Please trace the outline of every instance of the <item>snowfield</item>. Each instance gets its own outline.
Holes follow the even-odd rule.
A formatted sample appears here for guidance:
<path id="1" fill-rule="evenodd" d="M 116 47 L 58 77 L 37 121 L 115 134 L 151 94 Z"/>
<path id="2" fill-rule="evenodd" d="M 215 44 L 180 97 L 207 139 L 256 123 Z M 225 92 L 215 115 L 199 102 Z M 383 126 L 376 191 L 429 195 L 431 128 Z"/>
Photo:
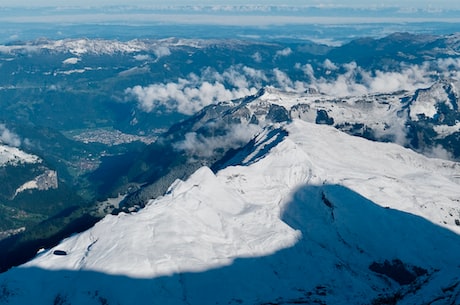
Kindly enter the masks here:
<path id="1" fill-rule="evenodd" d="M 41 159 L 34 155 L 29 154 L 15 147 L 0 144 L 0 167 L 8 165 L 14 166 L 19 164 L 32 163 L 40 163 Z"/>
<path id="2" fill-rule="evenodd" d="M 244 156 L 237 154 L 228 166 L 215 174 L 207 167 L 200 168 L 186 181 L 176 181 L 164 196 L 152 201 L 138 213 L 108 216 L 87 231 L 64 240 L 56 247 L 40 253 L 30 262 L 0 275 L 0 304 L 273 304 L 388 304 L 389 300 L 397 300 L 399 304 L 460 304 L 460 227 L 456 223 L 460 217 L 460 164 L 440 159 L 430 159 L 395 144 L 374 142 L 348 135 L 331 127 L 294 120 L 290 123 L 275 124 L 258 136 L 252 149 Z M 65 251 L 67 255 L 53 255 L 55 250 Z"/>

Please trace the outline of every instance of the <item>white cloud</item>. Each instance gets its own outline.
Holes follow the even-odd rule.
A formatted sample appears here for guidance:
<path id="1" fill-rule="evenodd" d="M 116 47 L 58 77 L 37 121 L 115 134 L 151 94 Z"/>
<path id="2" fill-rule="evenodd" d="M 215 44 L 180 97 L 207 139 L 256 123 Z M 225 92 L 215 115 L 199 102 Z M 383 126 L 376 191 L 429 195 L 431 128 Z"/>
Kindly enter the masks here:
<path id="1" fill-rule="evenodd" d="M 159 58 L 163 57 L 168 56 L 172 53 L 171 52 L 169 48 L 165 46 L 159 46 L 153 50 L 156 57 Z"/>
<path id="2" fill-rule="evenodd" d="M 460 67 L 460 62 L 450 60 L 439 62 L 431 63 L 427 62 L 421 65 L 411 65 L 401 66 L 399 71 L 394 71 L 388 72 L 380 70 L 368 71 L 357 65 L 356 61 L 340 65 L 334 63 L 329 60 L 325 60 L 319 67 L 325 76 L 316 77 L 314 69 L 311 64 L 302 65 L 298 62 L 294 67 L 300 69 L 304 74 L 307 79 L 308 86 L 312 87 L 325 94 L 340 96 L 344 96 L 361 95 L 375 93 L 388 93 L 403 90 L 411 91 L 422 87 L 426 87 L 432 84 L 435 69 L 442 70 L 444 74 L 448 73 L 452 76 L 452 64 L 456 67 Z M 334 74 L 330 73 L 333 69 Z M 284 83 L 289 82 L 285 79 Z"/>
<path id="3" fill-rule="evenodd" d="M 175 145 L 175 149 L 186 151 L 189 155 L 199 157 L 208 157 L 213 155 L 216 150 L 221 149 L 227 150 L 231 148 L 237 148 L 243 145 L 253 138 L 253 137 L 262 130 L 258 125 L 251 124 L 247 125 L 239 124 L 235 124 L 228 127 L 224 135 L 212 137 L 205 137 L 195 132 L 186 133 L 184 140 Z"/>
<path id="4" fill-rule="evenodd" d="M 256 93 L 263 83 L 267 78 L 263 72 L 252 68 L 238 65 L 239 66 L 233 66 L 220 73 L 210 68 L 203 69 L 200 76 L 193 73 L 189 74 L 186 79 L 180 78 L 177 82 L 173 82 L 153 84 L 145 87 L 141 86 L 137 86 L 124 90 L 129 98 L 134 98 L 138 103 L 139 108 L 146 112 L 150 112 L 165 109 L 169 111 L 176 111 L 186 114 L 192 114 L 206 106 L 221 101 L 232 100 Z"/>
<path id="5" fill-rule="evenodd" d="M 296 63 L 295 66 L 295 68 L 300 70 L 304 72 L 304 73 L 308 78 L 312 80 L 315 79 L 314 70 L 312 65 L 310 64 L 301 65 L 300 63 Z"/>
<path id="6" fill-rule="evenodd" d="M 248 67 L 244 66 L 242 69 L 245 74 L 246 75 L 256 82 L 264 81 L 268 81 L 268 79 L 264 72 L 263 71 Z"/>
<path id="7" fill-rule="evenodd" d="M 252 57 L 253 58 L 255 62 L 260 63 L 262 62 L 262 57 L 260 53 L 258 52 L 257 52 L 253 54 Z"/>
<path id="8" fill-rule="evenodd" d="M 335 64 L 329 59 L 325 59 L 325 61 L 323 63 L 324 68 L 330 70 L 337 70 L 338 68 L 339 67 Z"/>
<path id="9" fill-rule="evenodd" d="M 292 48 L 291 50 L 288 46 L 288 48 L 286 48 L 282 50 L 277 51 L 275 55 L 275 59 L 277 57 L 284 57 L 288 56 L 292 54 Z"/>
<path id="10" fill-rule="evenodd" d="M 340 97 L 361 95 L 377 93 L 389 93 L 401 90 L 412 91 L 419 88 L 428 87 L 439 77 L 449 77 L 459 79 L 460 59 L 448 59 L 431 60 L 419 65 L 401 65 L 397 71 L 388 72 L 381 70 L 366 71 L 355 62 L 339 64 L 326 60 L 315 66 L 311 63 L 303 64 L 299 63 L 295 64 L 294 68 L 303 72 L 303 77 L 292 78 L 290 74 L 277 68 L 265 71 L 242 65 L 232 66 L 221 72 L 209 67 L 202 70 L 199 74 L 191 73 L 185 78 L 179 79 L 175 82 L 159 83 L 143 87 L 139 86 L 129 88 L 125 91 L 129 98 L 136 100 L 140 109 L 147 112 L 163 109 L 171 111 L 178 111 L 185 114 L 191 114 L 208 105 L 222 101 L 239 98 L 256 93 L 262 86 L 270 85 L 282 90 L 291 91 L 304 91 L 308 88 L 313 88 L 322 93 Z"/>
<path id="11" fill-rule="evenodd" d="M 249 83 L 247 77 L 243 74 L 233 68 L 232 68 L 223 72 L 223 78 L 228 81 L 229 84 L 234 87 L 239 88 L 245 88 L 249 87 Z"/>
<path id="12" fill-rule="evenodd" d="M 338 75 L 336 79 L 331 80 L 327 80 L 323 78 L 317 79 L 313 79 L 313 86 L 317 88 L 320 92 L 332 95 L 341 96 L 361 95 L 366 94 L 369 92 L 368 88 L 363 84 L 357 81 L 357 76 L 363 72 L 361 68 L 357 66 L 356 62 L 350 62 L 342 66 L 345 70 L 345 72 Z"/>
<path id="13" fill-rule="evenodd" d="M 460 80 L 460 58 L 447 58 L 443 59 L 439 59 L 436 61 L 436 65 L 441 72 L 442 73 L 442 77 L 447 78 L 451 78 L 455 79 Z"/>
<path id="14" fill-rule="evenodd" d="M 290 78 L 286 73 L 282 71 L 277 68 L 276 68 L 274 69 L 273 70 L 274 75 L 277 85 L 277 87 L 282 89 L 286 91 L 292 91 L 294 86 L 293 83 L 293 82 Z"/>
<path id="15" fill-rule="evenodd" d="M 437 158 L 447 160 L 454 160 L 454 158 L 452 154 L 448 151 L 444 149 L 441 145 L 436 145 L 438 146 L 426 148 L 423 152 L 425 155 L 431 158 Z"/>
<path id="16" fill-rule="evenodd" d="M 13 132 L 10 131 L 4 124 L 0 124 L 0 142 L 11 146 L 18 147 L 21 145 L 21 141 L 18 135 Z"/>

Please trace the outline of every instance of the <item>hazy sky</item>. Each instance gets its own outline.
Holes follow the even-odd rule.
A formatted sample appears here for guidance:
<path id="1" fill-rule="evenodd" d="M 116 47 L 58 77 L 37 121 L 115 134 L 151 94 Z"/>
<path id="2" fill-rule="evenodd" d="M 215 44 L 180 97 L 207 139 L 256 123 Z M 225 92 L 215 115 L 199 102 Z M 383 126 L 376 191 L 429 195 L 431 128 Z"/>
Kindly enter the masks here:
<path id="1" fill-rule="evenodd" d="M 281 5 L 330 5 L 351 6 L 372 7 L 393 6 L 404 7 L 427 8 L 451 8 L 460 9 L 460 1 L 454 0 L 382 0 L 378 1 L 360 0 L 352 0 L 345 2 L 341 0 L 258 0 L 254 1 L 234 0 L 167 0 L 169 1 L 160 0 L 70 0 L 0 0 L 0 7 L 11 6 L 95 6 L 118 5 L 208 5 L 256 4 Z"/>
<path id="2" fill-rule="evenodd" d="M 240 25 L 258 25 L 324 23 L 332 24 L 347 23 L 411 22 L 415 21 L 420 22 L 430 21 L 445 22 L 460 22 L 460 1 L 434 0 L 382 0 L 378 1 L 360 0 L 348 0 L 345 5 L 343 0 L 166 0 L 35 0 L 0 0 L 0 22 L 75 23 L 104 23 L 117 22 L 143 24 L 155 22 L 160 23 Z M 40 12 L 34 13 L 30 10 L 17 9 L 13 11 L 2 7 L 50 7 L 54 9 L 39 8 Z M 287 9 L 273 10 L 266 10 L 266 5 L 287 6 Z M 155 10 L 159 7 L 175 8 L 186 5 L 185 9 Z M 313 6 L 325 8 L 324 10 L 308 9 Z M 363 10 L 346 9 L 346 8 L 363 8 Z M 142 10 L 138 10 L 135 6 L 142 6 Z M 187 6 L 197 6 L 192 10 Z M 290 10 L 293 6 L 299 9 Z M 111 8 L 97 8 L 111 6 Z"/>

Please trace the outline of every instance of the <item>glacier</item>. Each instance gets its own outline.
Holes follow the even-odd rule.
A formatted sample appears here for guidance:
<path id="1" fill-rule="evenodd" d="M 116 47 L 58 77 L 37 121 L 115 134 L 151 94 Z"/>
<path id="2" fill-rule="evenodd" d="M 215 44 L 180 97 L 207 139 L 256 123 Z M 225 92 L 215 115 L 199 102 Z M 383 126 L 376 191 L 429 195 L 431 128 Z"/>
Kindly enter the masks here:
<path id="1" fill-rule="evenodd" d="M 393 143 L 380 143 L 349 135 L 332 127 L 294 119 L 288 122 L 268 124 L 254 139 L 251 149 L 239 153 L 217 172 L 203 166 L 186 180 L 176 180 L 164 195 L 151 201 L 138 213 L 110 215 L 85 232 L 71 236 L 52 248 L 41 251 L 33 260 L 0 275 L 0 304 L 326 304 L 455 304 L 460 302 L 460 265 L 457 260 L 460 249 L 460 187 L 460 163 L 427 157 Z"/>

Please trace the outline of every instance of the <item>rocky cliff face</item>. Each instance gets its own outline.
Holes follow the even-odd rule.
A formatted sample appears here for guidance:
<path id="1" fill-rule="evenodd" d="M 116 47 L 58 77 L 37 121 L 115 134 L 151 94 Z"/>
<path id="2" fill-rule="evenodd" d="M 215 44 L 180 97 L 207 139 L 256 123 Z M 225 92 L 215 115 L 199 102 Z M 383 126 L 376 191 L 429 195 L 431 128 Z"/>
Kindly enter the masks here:
<path id="1" fill-rule="evenodd" d="M 36 177 L 32 180 L 25 183 L 18 188 L 16 190 L 13 199 L 20 193 L 25 191 L 27 190 L 31 190 L 35 189 L 41 191 L 52 189 L 57 189 L 58 187 L 57 171 L 47 170 L 43 173 Z"/>

